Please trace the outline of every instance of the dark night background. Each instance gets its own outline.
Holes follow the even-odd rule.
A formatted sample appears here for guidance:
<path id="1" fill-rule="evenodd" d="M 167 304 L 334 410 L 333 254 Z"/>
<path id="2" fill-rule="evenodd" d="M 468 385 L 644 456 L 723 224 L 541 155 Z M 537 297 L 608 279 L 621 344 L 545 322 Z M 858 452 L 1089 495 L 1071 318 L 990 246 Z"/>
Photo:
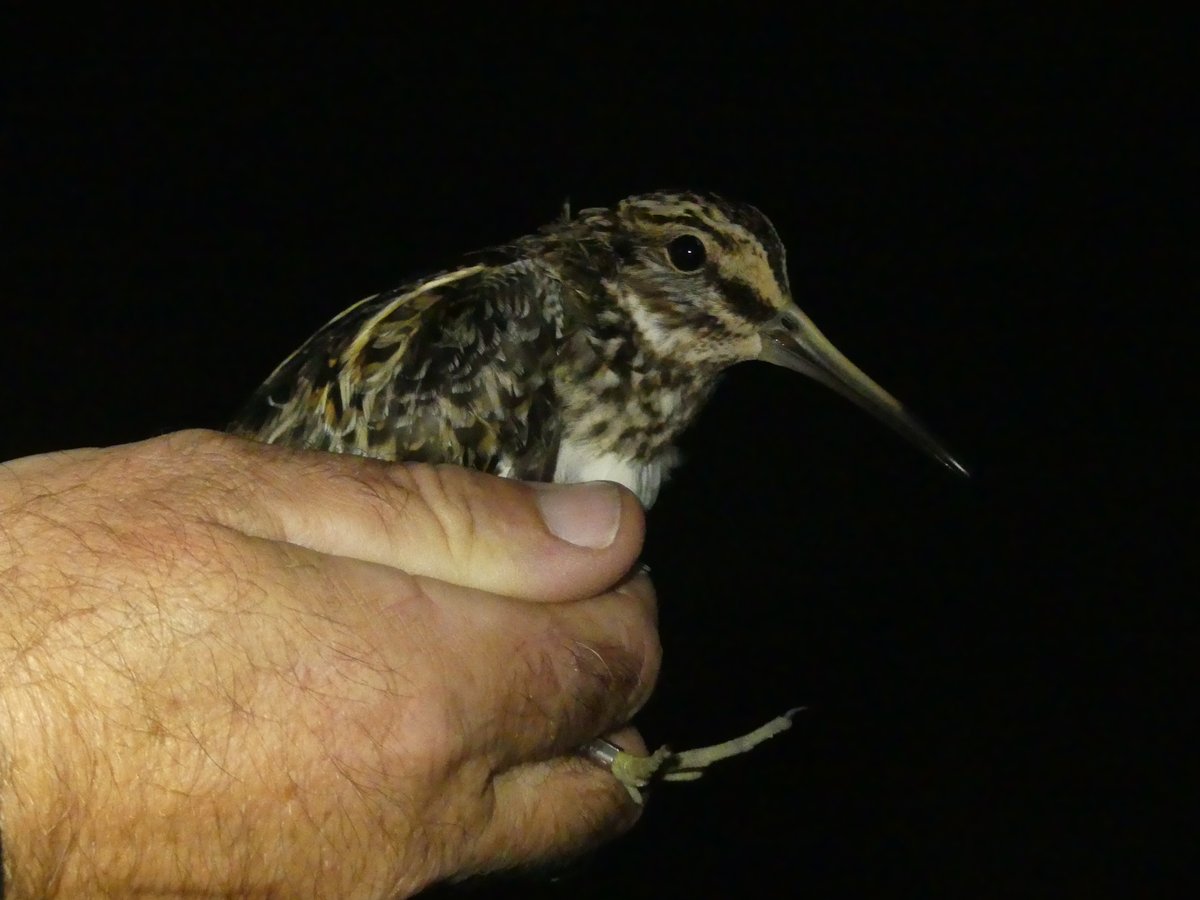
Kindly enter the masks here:
<path id="1" fill-rule="evenodd" d="M 487 884 L 468 895 L 487 897 L 728 896 L 771 878 L 778 893 L 818 897 L 1184 896 L 1196 878 L 1197 794 L 1185 787 L 1193 753 L 1200 626 L 1194 601 L 1170 592 L 1185 548 L 1163 498 L 1186 490 L 1191 404 L 1172 397 L 1184 374 L 1184 302 L 1196 302 L 1196 270 L 1177 271 L 1195 173 L 1194 98 L 1179 106 L 1170 89 L 1184 84 L 1182 25 L 1139 18 L 885 14 L 708 20 L 679 5 L 669 14 L 515 22 L 494 12 L 463 21 L 392 17 L 276 20 L 241 12 L 11 23 L 4 135 L 3 458 L 70 446 L 121 443 L 192 425 L 220 426 L 262 377 L 326 318 L 357 299 L 551 220 L 563 204 L 606 205 L 630 193 L 673 185 L 712 189 L 761 206 L 786 240 L 795 298 L 845 353 L 921 415 L 974 471 L 969 481 L 942 471 L 850 405 L 790 372 L 752 364 L 733 370 L 684 446 L 689 461 L 652 510 L 648 554 L 660 594 L 666 661 L 658 695 L 639 720 L 649 740 L 685 746 L 730 737 L 797 703 L 810 706 L 791 734 L 689 786 L 661 788 L 637 830 L 561 879 Z"/>

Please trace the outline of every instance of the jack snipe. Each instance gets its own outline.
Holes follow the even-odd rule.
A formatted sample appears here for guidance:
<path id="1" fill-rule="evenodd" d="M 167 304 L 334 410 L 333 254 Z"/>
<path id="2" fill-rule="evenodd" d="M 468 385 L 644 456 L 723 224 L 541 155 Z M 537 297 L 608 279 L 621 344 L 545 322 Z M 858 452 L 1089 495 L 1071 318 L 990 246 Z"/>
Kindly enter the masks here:
<path id="1" fill-rule="evenodd" d="M 234 421 L 231 431 L 271 442 L 381 458 L 452 463 L 520 479 L 566 481 L 612 480 L 631 488 L 649 508 L 676 459 L 674 441 L 700 411 L 724 369 L 740 361 L 763 360 L 809 375 L 868 410 L 954 471 L 966 471 L 899 403 L 836 350 L 792 300 L 783 246 L 772 224 L 757 209 L 710 194 L 659 192 L 627 198 L 612 208 L 585 209 L 503 246 L 466 256 L 460 266 L 359 301 L 332 319 L 270 375 Z M 701 758 L 661 753 L 642 763 L 623 758 L 615 768 L 634 792 L 660 764 L 682 778 Z M 784 718 L 751 736 L 751 743 L 786 727 Z M 616 749 L 595 745 L 591 755 L 609 764 Z"/>

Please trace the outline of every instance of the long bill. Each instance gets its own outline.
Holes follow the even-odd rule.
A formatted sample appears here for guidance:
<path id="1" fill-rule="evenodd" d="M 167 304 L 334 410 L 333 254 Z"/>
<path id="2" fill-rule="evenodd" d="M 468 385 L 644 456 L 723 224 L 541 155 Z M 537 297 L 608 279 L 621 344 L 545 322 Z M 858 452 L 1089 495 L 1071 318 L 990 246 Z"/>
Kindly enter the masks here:
<path id="1" fill-rule="evenodd" d="M 885 423 L 916 446 L 953 471 L 965 476 L 969 474 L 934 435 L 930 432 L 899 402 L 858 368 L 836 348 L 798 308 L 793 307 L 783 312 L 763 330 L 761 360 L 787 368 L 805 375 L 828 387 Z"/>

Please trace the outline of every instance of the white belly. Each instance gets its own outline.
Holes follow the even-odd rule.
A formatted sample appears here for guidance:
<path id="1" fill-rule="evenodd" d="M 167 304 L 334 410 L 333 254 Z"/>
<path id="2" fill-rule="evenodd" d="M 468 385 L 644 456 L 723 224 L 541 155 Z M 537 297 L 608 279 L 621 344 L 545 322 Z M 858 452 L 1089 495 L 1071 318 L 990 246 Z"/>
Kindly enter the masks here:
<path id="1" fill-rule="evenodd" d="M 676 460 L 673 452 L 662 456 L 650 463 L 640 463 L 606 452 L 598 452 L 583 445 L 564 442 L 559 449 L 554 481 L 569 483 L 603 480 L 616 482 L 625 486 L 635 493 L 647 509 L 652 506 L 663 483 Z"/>

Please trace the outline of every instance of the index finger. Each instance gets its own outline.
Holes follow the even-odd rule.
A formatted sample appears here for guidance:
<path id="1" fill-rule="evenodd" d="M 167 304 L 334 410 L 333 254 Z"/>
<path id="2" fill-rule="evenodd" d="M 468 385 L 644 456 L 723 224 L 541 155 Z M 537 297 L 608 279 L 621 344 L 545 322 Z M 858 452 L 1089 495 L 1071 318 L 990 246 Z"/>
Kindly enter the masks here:
<path id="1" fill-rule="evenodd" d="M 607 593 L 590 599 L 552 605 L 530 604 L 499 597 L 482 604 L 477 597 L 445 595 L 440 606 L 453 620 L 455 666 L 451 695 L 474 752 L 482 752 L 494 772 L 574 752 L 593 739 L 625 725 L 650 697 L 661 665 L 655 593 L 648 577 L 640 573 Z"/>

